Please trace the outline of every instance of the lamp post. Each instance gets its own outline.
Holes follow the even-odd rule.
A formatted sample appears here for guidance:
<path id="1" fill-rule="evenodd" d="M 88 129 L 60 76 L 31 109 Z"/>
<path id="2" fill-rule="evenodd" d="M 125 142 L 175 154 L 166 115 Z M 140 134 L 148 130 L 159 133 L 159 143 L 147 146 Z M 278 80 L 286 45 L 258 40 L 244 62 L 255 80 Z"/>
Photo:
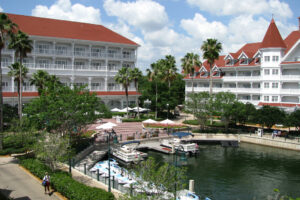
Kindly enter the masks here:
<path id="1" fill-rule="evenodd" d="M 166 106 L 167 104 L 167 118 L 168 120 L 169 112 L 169 104 L 167 102 Z"/>
<path id="2" fill-rule="evenodd" d="M 110 179 L 111 175 L 110 164 L 110 140 L 112 132 L 115 136 L 116 133 L 112 130 L 108 132 L 108 192 L 111 192 L 111 183 Z"/>
<path id="3" fill-rule="evenodd" d="M 174 187 L 175 193 L 174 192 L 175 200 L 176 200 L 177 196 L 176 191 L 177 193 L 177 154 L 179 150 L 183 151 L 184 153 L 184 149 L 182 145 L 180 145 L 176 148 L 175 149 L 175 163 L 174 161 L 175 169 L 175 183 Z"/>
<path id="4" fill-rule="evenodd" d="M 148 110 L 147 112 L 149 117 L 149 109 L 151 102 L 151 100 L 147 99 L 144 101 L 144 103 L 146 106 Z"/>

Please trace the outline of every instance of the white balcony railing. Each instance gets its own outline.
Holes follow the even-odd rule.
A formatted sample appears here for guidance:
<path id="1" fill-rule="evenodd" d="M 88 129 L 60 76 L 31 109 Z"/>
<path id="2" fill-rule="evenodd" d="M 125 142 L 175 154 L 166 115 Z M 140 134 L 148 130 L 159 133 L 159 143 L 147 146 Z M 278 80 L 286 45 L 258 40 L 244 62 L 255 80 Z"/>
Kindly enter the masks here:
<path id="1" fill-rule="evenodd" d="M 101 58 L 105 59 L 105 58 L 122 60 L 131 61 L 135 61 L 136 58 L 134 53 L 128 55 L 128 54 L 125 55 L 119 52 L 117 53 L 109 53 L 105 51 L 98 52 L 86 51 L 73 51 L 69 49 L 67 50 L 62 50 L 54 49 L 48 48 L 50 49 L 44 48 L 34 48 L 29 54 L 33 55 L 54 56 L 61 56 L 70 57 L 72 56 L 84 58 Z M 14 53 L 14 50 L 11 50 L 6 49 L 2 50 L 2 53 L 6 54 L 10 54 Z"/>
<path id="2" fill-rule="evenodd" d="M 300 95 L 300 88 L 298 89 L 293 89 L 281 88 L 281 93 L 284 94 L 293 94 Z"/>
<path id="3" fill-rule="evenodd" d="M 261 79 L 261 77 L 259 76 L 223 76 L 223 78 L 222 78 L 224 82 L 227 81 L 260 81 Z"/>

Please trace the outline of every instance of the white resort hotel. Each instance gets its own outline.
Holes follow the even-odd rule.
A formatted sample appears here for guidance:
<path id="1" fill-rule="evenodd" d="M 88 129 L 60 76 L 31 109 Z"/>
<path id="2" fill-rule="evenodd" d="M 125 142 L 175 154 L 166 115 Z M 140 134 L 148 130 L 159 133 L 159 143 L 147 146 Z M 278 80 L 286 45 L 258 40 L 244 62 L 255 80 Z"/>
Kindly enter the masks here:
<path id="1" fill-rule="evenodd" d="M 236 52 L 220 56 L 218 60 L 213 64 L 212 74 L 213 78 L 213 93 L 228 91 L 234 93 L 241 102 L 249 102 L 257 106 L 268 105 L 277 106 L 292 111 L 295 107 L 300 105 L 300 17 L 299 19 L 299 30 L 293 31 L 283 40 L 273 18 L 262 41 L 257 43 L 250 43 L 246 44 Z M 202 67 L 197 69 L 193 79 L 195 92 L 209 91 L 209 64 L 205 61 Z M 192 80 L 190 76 L 185 77 L 186 87 L 186 93 L 192 92 Z"/>
<path id="2" fill-rule="evenodd" d="M 32 42 L 33 49 L 24 60 L 24 65 L 29 68 L 29 72 L 23 86 L 23 96 L 24 102 L 28 102 L 32 98 L 38 96 L 37 89 L 29 83 L 30 76 L 38 70 L 44 70 L 51 74 L 57 75 L 62 83 L 70 86 L 77 85 L 77 86 L 86 85 L 89 90 L 96 93 L 107 106 L 122 108 L 126 106 L 125 93 L 121 85 L 116 83 L 114 78 L 118 71 L 124 66 L 132 68 L 136 67 L 137 53 L 138 44 L 100 25 L 91 24 L 67 21 L 11 14 L 7 14 L 10 19 L 19 26 L 19 29 L 28 34 Z M 11 65 L 15 59 L 14 51 L 7 48 L 9 42 L 7 40 L 6 48 L 2 50 L 3 89 L 4 103 L 13 104 L 17 104 L 17 88 L 13 78 L 7 75 L 9 70 L 7 66 Z M 136 95 L 141 95 L 136 92 L 133 83 L 129 88 L 129 104 L 135 102 Z"/>

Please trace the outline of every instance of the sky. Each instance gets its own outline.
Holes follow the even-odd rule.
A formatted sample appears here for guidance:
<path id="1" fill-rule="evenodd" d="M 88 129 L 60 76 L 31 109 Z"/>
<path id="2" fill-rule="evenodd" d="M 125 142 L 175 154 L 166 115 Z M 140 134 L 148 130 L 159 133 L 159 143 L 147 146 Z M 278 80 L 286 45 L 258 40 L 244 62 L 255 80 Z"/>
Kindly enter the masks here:
<path id="1" fill-rule="evenodd" d="M 43 17 L 84 22 L 103 25 L 128 38 L 139 44 L 137 67 L 144 71 L 153 63 L 169 54 L 175 56 L 177 68 L 181 69 L 181 64 L 180 60 L 186 53 L 191 52 L 199 54 L 202 59 L 202 52 L 200 48 L 203 42 L 208 38 L 214 38 L 221 42 L 223 47 L 222 54 L 226 54 L 230 52 L 235 52 L 245 44 L 253 42 L 261 42 L 273 16 L 283 39 L 292 31 L 298 30 L 298 17 L 300 17 L 300 0 L 0 0 L 0 11 L 10 13 Z"/>

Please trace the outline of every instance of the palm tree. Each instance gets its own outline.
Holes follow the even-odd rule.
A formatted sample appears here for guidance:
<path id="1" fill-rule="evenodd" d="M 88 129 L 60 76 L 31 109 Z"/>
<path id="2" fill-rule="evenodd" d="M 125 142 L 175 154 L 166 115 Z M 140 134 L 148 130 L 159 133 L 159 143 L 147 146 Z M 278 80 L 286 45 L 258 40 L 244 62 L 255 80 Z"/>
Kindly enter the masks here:
<path id="1" fill-rule="evenodd" d="M 167 55 L 164 60 L 161 60 L 162 63 L 161 63 L 163 67 L 162 68 L 164 75 L 164 76 L 163 80 L 168 82 L 168 87 L 170 92 L 171 81 L 175 79 L 176 77 L 176 70 L 177 72 L 175 57 L 171 56 L 172 55 Z"/>
<path id="2" fill-rule="evenodd" d="M 14 77 L 14 81 L 17 82 L 17 90 L 19 97 L 21 92 L 22 91 L 21 86 L 24 81 L 24 80 L 26 77 L 28 72 L 28 68 L 23 65 L 22 65 L 19 62 L 15 63 L 7 67 L 11 70 L 8 73 L 8 74 L 10 77 Z M 20 72 L 22 72 L 21 76 L 20 73 Z M 20 69 L 21 68 L 23 69 Z"/>
<path id="3" fill-rule="evenodd" d="M 157 103 L 158 99 L 157 88 L 157 83 L 160 78 L 162 78 L 162 69 L 161 65 L 157 62 L 158 63 L 152 63 L 151 65 L 151 69 L 153 70 L 148 69 L 146 70 L 147 72 L 147 76 L 149 81 L 155 81 L 155 87 L 156 91 L 155 100 L 156 104 L 154 105 L 156 106 L 155 109 L 155 119 L 157 119 Z"/>
<path id="4" fill-rule="evenodd" d="M 30 53 L 33 47 L 32 46 L 32 40 L 29 39 L 28 35 L 23 32 L 19 30 L 16 35 L 13 36 L 11 41 L 8 48 L 16 50 L 15 51 L 16 57 L 19 57 L 20 64 L 22 65 L 24 57 L 27 57 L 27 53 Z M 20 87 L 21 89 L 19 95 L 19 115 L 20 121 L 21 123 L 22 115 L 22 87 L 23 89 L 21 78 L 22 80 L 22 67 L 20 67 L 20 78 Z"/>
<path id="5" fill-rule="evenodd" d="M 30 84 L 33 85 L 35 85 L 37 87 L 39 95 L 41 95 L 42 91 L 45 89 L 45 85 L 47 81 L 48 81 L 50 77 L 49 73 L 43 70 L 37 70 L 39 71 L 35 72 L 30 80 Z"/>
<path id="6" fill-rule="evenodd" d="M 122 85 L 125 90 L 126 99 L 127 105 L 127 118 L 129 117 L 128 108 L 129 104 L 128 106 L 128 88 L 130 84 L 131 81 L 130 76 L 130 71 L 128 67 L 122 67 L 118 72 L 116 76 L 115 77 L 115 81 L 120 84 L 122 84 Z"/>
<path id="7" fill-rule="evenodd" d="M 2 58 L 2 48 L 3 50 L 5 46 L 5 42 L 8 36 L 10 37 L 13 33 L 13 32 L 17 27 L 17 25 L 12 22 L 8 17 L 6 14 L 2 13 L 0 15 L 0 83 L 2 83 L 2 68 L 1 64 Z M 2 84 L 0 84 L 0 132 L 4 131 L 3 130 L 3 99 L 2 88 Z M 2 143 L 2 135 L 1 133 L 0 142 L 0 150 L 3 148 Z"/>
<path id="8" fill-rule="evenodd" d="M 208 40 L 204 41 L 201 47 L 201 49 L 203 52 L 203 58 L 206 59 L 210 66 L 210 93 L 209 91 L 210 97 L 212 94 L 212 68 L 213 64 L 219 57 L 219 55 L 222 49 L 222 44 L 215 39 L 206 39 Z"/>
<path id="9" fill-rule="evenodd" d="M 130 77 L 134 82 L 134 84 L 135 86 L 137 92 L 139 88 L 138 89 L 138 84 L 139 78 L 140 80 L 142 76 L 142 72 L 137 68 L 133 68 L 135 69 L 130 70 Z M 136 98 L 136 102 L 138 114 L 138 119 L 140 118 L 139 109 L 138 95 Z"/>
<path id="10" fill-rule="evenodd" d="M 185 74 L 190 76 L 192 80 L 192 93 L 194 93 L 194 86 L 193 81 L 194 79 L 195 67 L 201 67 L 202 64 L 200 60 L 199 59 L 199 55 L 197 54 L 192 53 L 188 53 L 184 56 L 185 57 L 181 59 L 182 65 L 181 65 L 183 70 Z"/>

